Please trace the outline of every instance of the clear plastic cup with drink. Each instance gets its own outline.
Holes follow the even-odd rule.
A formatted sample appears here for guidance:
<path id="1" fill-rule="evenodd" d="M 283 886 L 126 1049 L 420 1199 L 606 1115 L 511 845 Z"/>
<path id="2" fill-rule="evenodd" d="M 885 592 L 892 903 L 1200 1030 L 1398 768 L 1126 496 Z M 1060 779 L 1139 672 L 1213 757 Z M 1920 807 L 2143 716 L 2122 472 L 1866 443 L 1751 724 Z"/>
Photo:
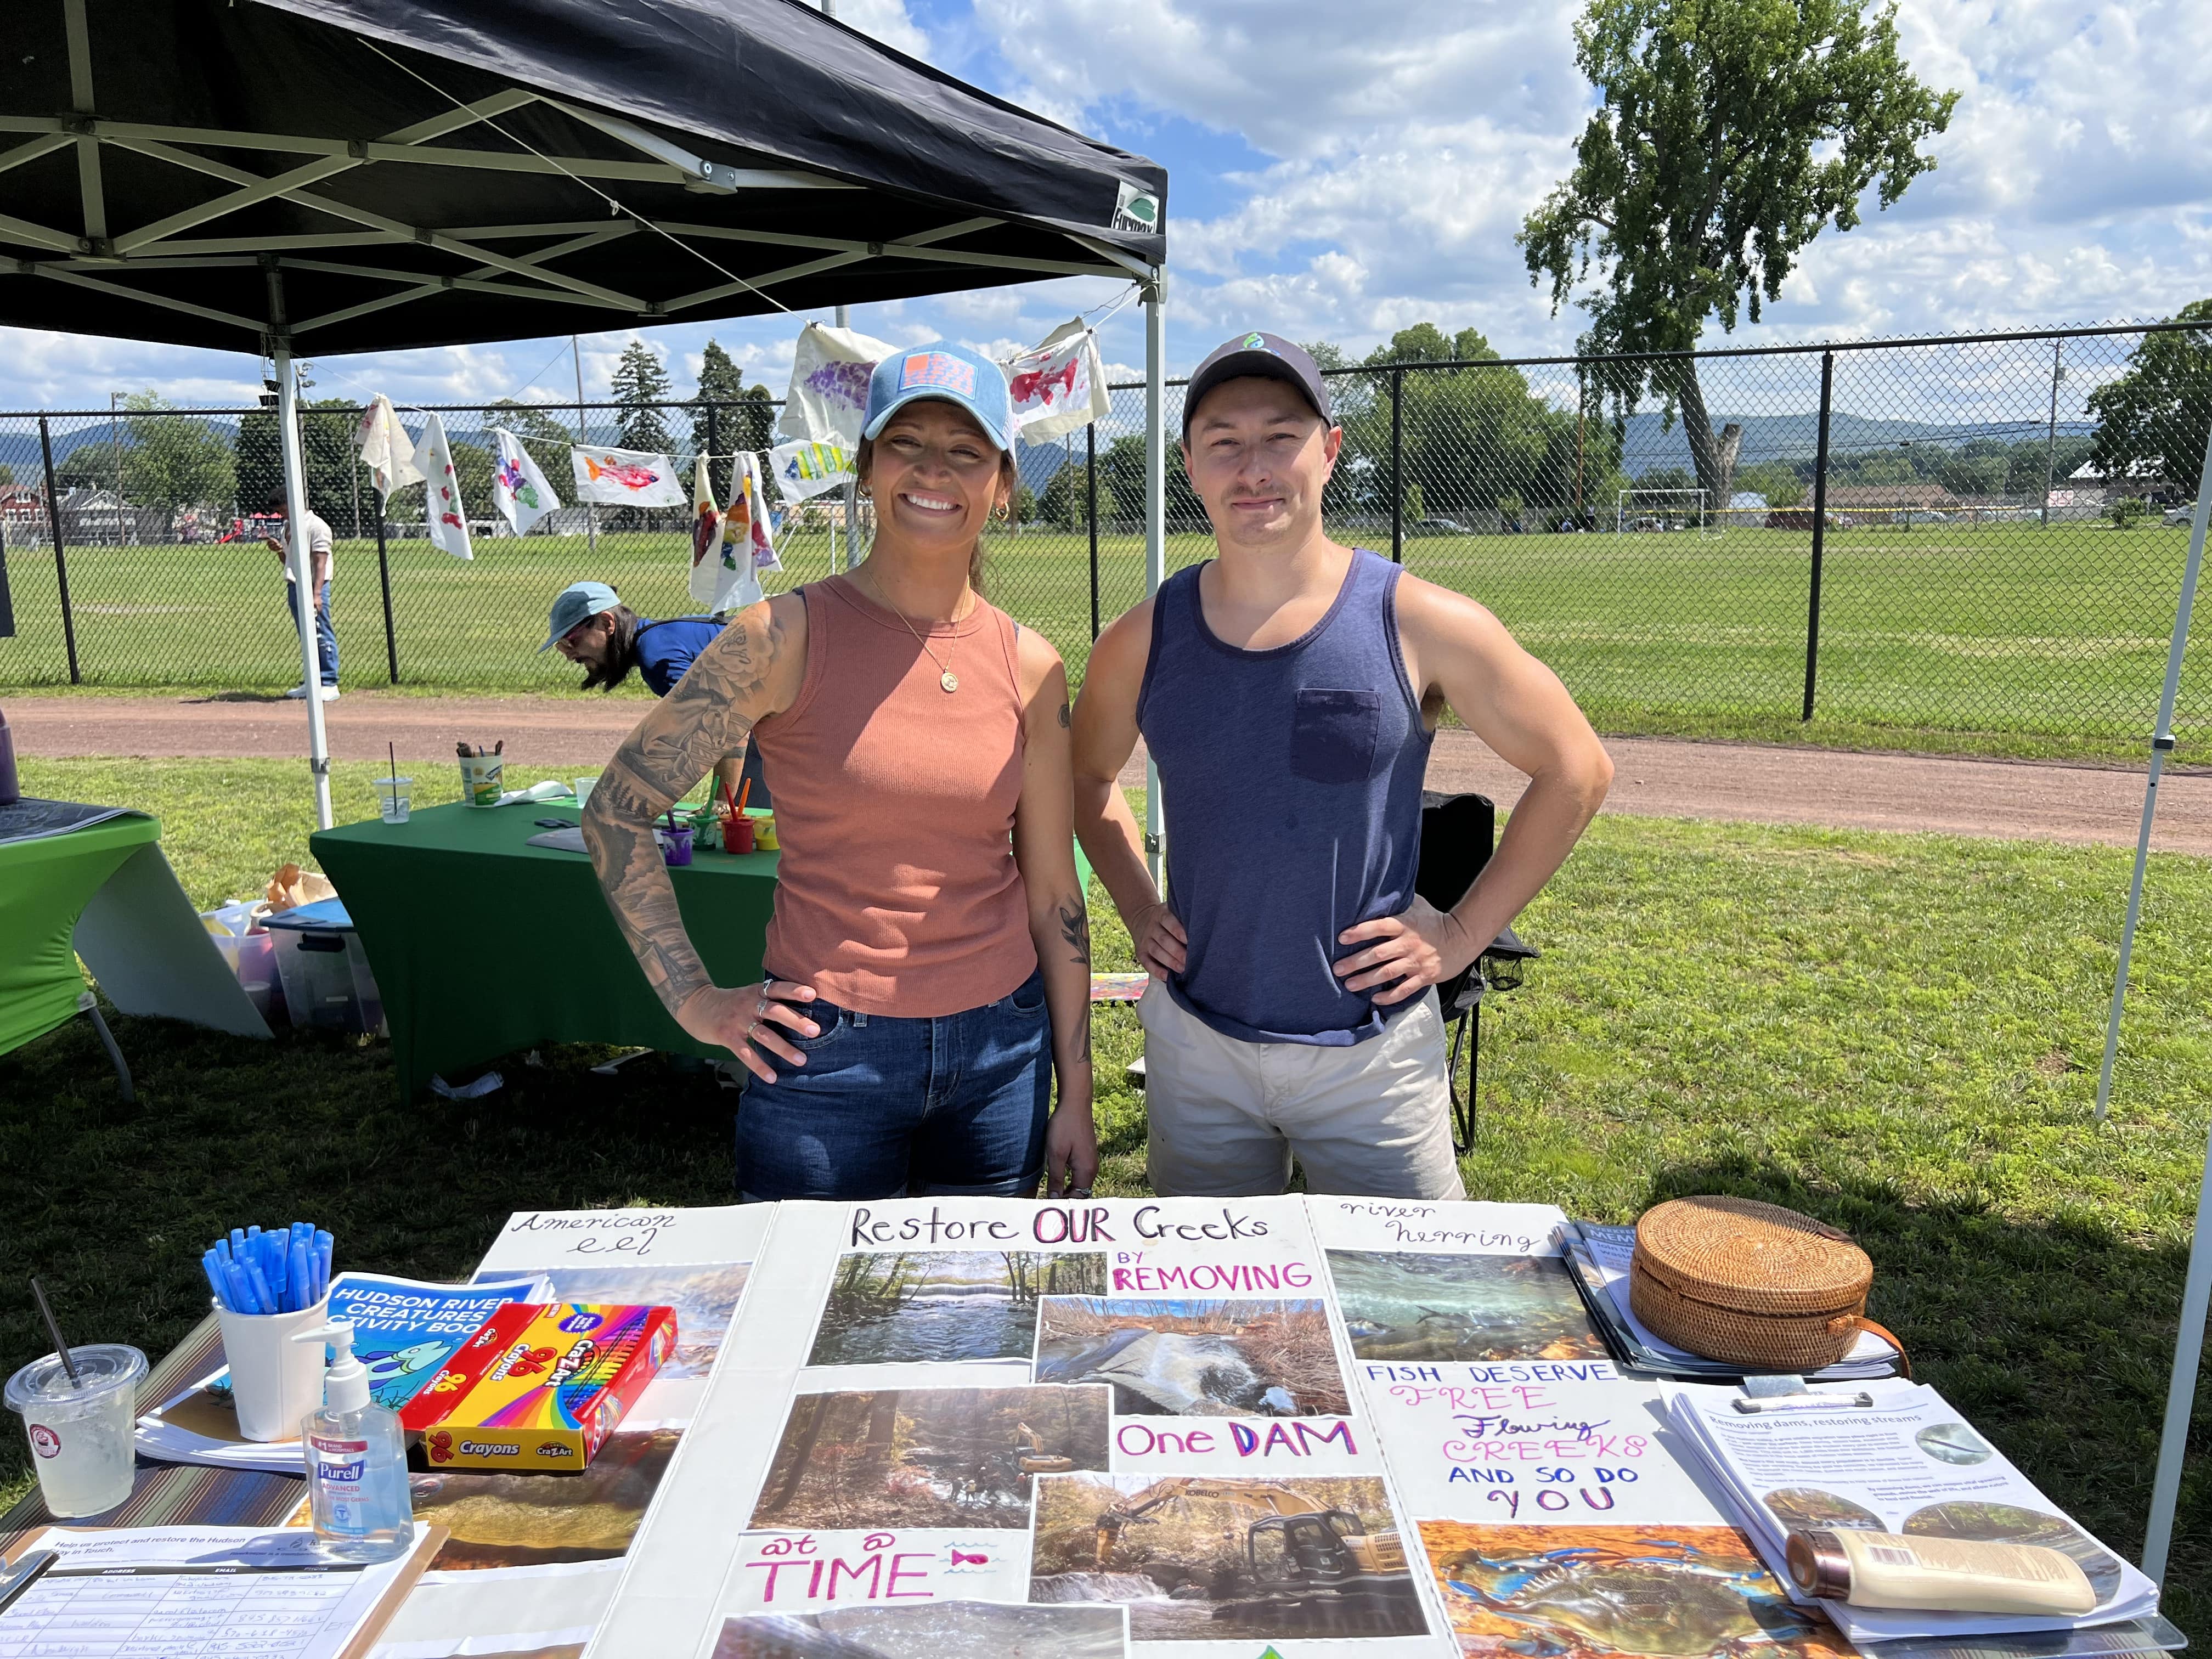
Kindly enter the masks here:
<path id="1" fill-rule="evenodd" d="M 409 819 L 411 808 L 411 777 L 386 777 L 374 780 L 380 813 L 383 821 L 389 823 L 405 823 Z"/>
<path id="2" fill-rule="evenodd" d="M 125 1344 L 90 1344 L 70 1348 L 75 1378 L 58 1355 L 49 1355 L 21 1368 L 4 1385 L 5 1405 L 22 1415 L 44 1504 L 52 1515 L 64 1519 L 103 1514 L 125 1502 L 132 1494 L 137 1388 L 149 1369 L 143 1352 Z"/>
<path id="3" fill-rule="evenodd" d="M 593 787 L 598 781 L 597 775 L 591 776 L 574 778 L 571 781 L 575 796 L 578 811 L 582 811 L 587 805 Z"/>

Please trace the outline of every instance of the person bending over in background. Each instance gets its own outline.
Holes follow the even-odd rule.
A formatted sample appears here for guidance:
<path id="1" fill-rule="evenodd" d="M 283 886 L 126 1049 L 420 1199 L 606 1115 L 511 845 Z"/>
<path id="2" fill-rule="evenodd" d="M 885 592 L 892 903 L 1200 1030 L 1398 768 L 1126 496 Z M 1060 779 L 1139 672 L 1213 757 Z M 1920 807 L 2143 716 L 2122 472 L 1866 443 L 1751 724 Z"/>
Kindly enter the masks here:
<path id="1" fill-rule="evenodd" d="M 1149 1179 L 1158 1194 L 1235 1196 L 1283 1191 L 1296 1155 L 1311 1191 L 1449 1200 L 1465 1195 L 1452 1152 L 1443 1024 L 1434 987 L 1469 965 L 1562 864 L 1608 788 L 1612 763 L 1566 690 L 1478 604 L 1327 537 L 1322 496 L 1342 443 L 1322 377 L 1307 353 L 1273 335 L 1250 334 L 1216 349 L 1192 376 L 1184 399 L 1183 459 L 1217 536 L 1218 559 L 1181 570 L 1097 639 L 1074 719 L 1079 824 L 1085 849 L 1127 923 L 1140 963 L 1157 980 L 1144 997 Z M 1415 896 L 1424 775 L 1435 726 L 1447 703 L 1486 744 L 1531 777 L 1492 859 L 1463 900 L 1442 914 Z M 1117 775 L 1140 733 L 1158 768 L 1167 830 L 1167 898 L 1153 885 Z"/>
<path id="2" fill-rule="evenodd" d="M 611 691 L 635 670 L 657 698 L 669 696 L 696 657 L 721 631 L 726 623 L 712 616 L 654 621 L 642 617 L 621 602 L 615 588 L 600 581 L 583 580 L 566 587 L 556 598 L 549 617 L 549 634 L 538 652 L 557 648 L 564 658 L 586 670 L 580 689 Z M 744 759 L 742 753 L 720 758 L 714 766 L 718 793 L 726 787 L 734 799 L 741 786 Z M 766 805 L 765 794 L 750 804 Z"/>
<path id="3" fill-rule="evenodd" d="M 1015 489 L 1007 382 L 989 359 L 940 342 L 892 355 L 874 370 L 856 466 L 878 526 L 868 558 L 853 571 L 748 607 L 700 655 L 675 691 L 641 724 L 602 775 L 583 816 L 585 836 L 614 913 L 654 988 L 687 1032 L 731 1050 L 751 1073 L 736 1126 L 738 1184 L 746 1200 L 876 1198 L 910 1193 L 1025 1195 L 1048 1174 L 1052 1193 L 1087 1192 L 1097 1169 L 1089 1041 L 1089 927 L 1073 858 L 1066 676 L 1054 648 L 981 598 L 981 538 Z M 686 935 L 650 822 L 750 731 L 775 793 L 781 857 L 761 984 L 715 987 Z"/>
<path id="4" fill-rule="evenodd" d="M 309 509 L 299 516 L 307 542 L 319 664 L 319 695 L 325 702 L 338 699 L 338 649 L 329 608 L 334 563 L 331 532 L 326 522 Z M 298 629 L 298 613 L 286 540 L 270 536 L 264 544 L 279 556 L 286 580 L 286 611 L 295 630 Z M 264 515 L 289 519 L 289 508 L 286 493 L 281 489 L 268 498 Z M 304 700 L 311 690 L 305 680 L 284 694 L 289 698 Z"/>

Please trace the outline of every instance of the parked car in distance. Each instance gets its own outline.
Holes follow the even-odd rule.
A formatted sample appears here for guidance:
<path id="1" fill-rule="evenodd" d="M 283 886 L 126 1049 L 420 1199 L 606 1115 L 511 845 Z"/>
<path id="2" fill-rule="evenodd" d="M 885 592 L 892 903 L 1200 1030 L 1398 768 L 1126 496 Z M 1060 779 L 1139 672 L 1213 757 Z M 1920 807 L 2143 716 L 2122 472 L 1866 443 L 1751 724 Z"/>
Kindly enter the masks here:
<path id="1" fill-rule="evenodd" d="M 2192 523 L 2196 505 L 2192 502 L 2170 507 L 2164 512 L 2161 518 L 2162 525 L 2168 526 L 2186 526 Z"/>
<path id="2" fill-rule="evenodd" d="M 1416 521 L 1415 530 L 1431 532 L 1435 533 L 1455 535 L 1468 535 L 1474 533 L 1466 526 L 1453 520 L 1439 517 L 1424 517 Z"/>

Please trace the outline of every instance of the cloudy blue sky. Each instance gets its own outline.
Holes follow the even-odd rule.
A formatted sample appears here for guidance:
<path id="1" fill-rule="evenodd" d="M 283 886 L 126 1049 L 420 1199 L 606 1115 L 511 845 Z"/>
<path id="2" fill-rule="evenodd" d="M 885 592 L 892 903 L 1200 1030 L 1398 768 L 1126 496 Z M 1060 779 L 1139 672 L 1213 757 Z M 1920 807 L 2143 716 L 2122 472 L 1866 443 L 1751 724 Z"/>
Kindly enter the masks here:
<path id="1" fill-rule="evenodd" d="M 1417 9 L 1306 0 L 843 0 L 840 17 L 970 81 L 1164 164 L 1170 170 L 1170 366 L 1184 368 L 1220 337 L 1255 325 L 1360 350 L 1419 319 L 1479 328 L 1507 353 L 1571 350 L 1577 316 L 1550 317 L 1511 243 L 1519 220 L 1561 175 L 1593 98 L 1571 62 L 1572 4 L 1559 0 L 1457 0 Z M 1896 209 L 1820 241 L 1746 343 L 2160 317 L 2212 291 L 2212 6 L 2197 0 L 1899 0 L 1899 27 L 1910 61 L 1925 80 L 1963 92 L 1950 131 L 1934 145 L 1941 164 Z M 251 394 L 258 371 L 246 356 L 0 330 L 7 407 L 104 407 L 110 392 L 151 387 L 183 403 L 233 402 Z M 321 395 L 382 390 L 410 403 L 574 394 L 565 340 L 328 360 L 315 370 Z M 1072 313 L 1112 299 L 1113 283 L 1085 278 L 857 310 L 855 326 L 900 343 L 944 335 L 996 351 L 1034 342 Z M 684 391 L 710 335 L 780 390 L 797 328 L 781 319 L 647 331 Z M 586 395 L 601 396 L 627 331 L 585 338 Z M 1134 373 L 1142 339 L 1133 307 L 1108 325 L 1108 360 Z"/>

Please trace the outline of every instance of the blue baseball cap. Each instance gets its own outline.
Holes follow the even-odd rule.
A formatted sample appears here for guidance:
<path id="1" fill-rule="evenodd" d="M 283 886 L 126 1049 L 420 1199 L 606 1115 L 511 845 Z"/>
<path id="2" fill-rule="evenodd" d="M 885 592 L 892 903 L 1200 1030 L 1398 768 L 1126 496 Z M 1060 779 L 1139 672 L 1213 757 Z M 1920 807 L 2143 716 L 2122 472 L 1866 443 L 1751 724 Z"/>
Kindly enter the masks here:
<path id="1" fill-rule="evenodd" d="M 980 354 L 943 340 L 893 353 L 876 364 L 870 380 L 862 435 L 872 441 L 896 411 L 917 399 L 937 398 L 953 403 L 969 413 L 1001 452 L 1012 449 L 1011 398 L 1006 375 L 1000 365 Z"/>
<path id="2" fill-rule="evenodd" d="M 604 582 L 586 580 L 574 584 L 562 591 L 554 602 L 550 615 L 550 633 L 538 652 L 550 649 L 567 634 L 588 617 L 617 608 L 621 603 L 615 589 Z"/>

